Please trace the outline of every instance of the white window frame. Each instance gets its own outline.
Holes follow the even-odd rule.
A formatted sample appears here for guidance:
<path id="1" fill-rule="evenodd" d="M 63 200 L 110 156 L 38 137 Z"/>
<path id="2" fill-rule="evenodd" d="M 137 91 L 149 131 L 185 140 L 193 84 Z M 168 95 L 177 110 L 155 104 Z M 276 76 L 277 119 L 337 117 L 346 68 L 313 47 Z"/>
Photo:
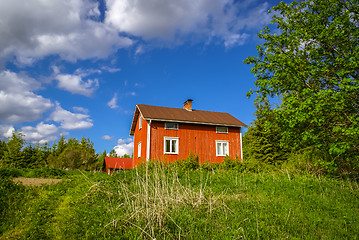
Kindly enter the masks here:
<path id="1" fill-rule="evenodd" d="M 138 144 L 138 150 L 137 154 L 138 156 L 136 157 L 140 158 L 141 156 L 141 147 L 142 149 L 141 145 L 142 145 L 140 141 Z"/>
<path id="2" fill-rule="evenodd" d="M 142 115 L 140 115 L 139 120 L 139 131 L 142 127 L 142 118 L 143 120 Z"/>
<path id="3" fill-rule="evenodd" d="M 229 155 L 229 141 L 225 140 L 216 140 L 216 156 L 224 156 Z M 224 147 L 224 144 L 226 144 L 227 148 L 225 151 Z M 219 150 L 218 148 L 218 144 L 220 144 L 220 148 Z M 219 151 L 220 150 L 220 153 Z"/>
<path id="4" fill-rule="evenodd" d="M 218 126 L 216 128 L 216 133 L 222 133 L 227 134 L 228 132 L 228 127 Z M 226 131 L 220 131 L 220 129 L 226 129 Z"/>
<path id="5" fill-rule="evenodd" d="M 171 154 L 175 155 L 178 154 L 179 148 L 179 138 L 177 137 L 164 137 L 164 154 Z M 170 151 L 166 151 L 166 141 L 170 141 Z M 173 144 L 172 146 L 172 141 L 175 141 L 175 145 L 176 151 L 171 151 L 173 150 L 172 148 Z"/>
<path id="6" fill-rule="evenodd" d="M 180 129 L 179 128 L 179 124 L 178 123 L 170 122 L 165 122 L 165 129 L 176 130 Z M 168 126 L 169 124 L 173 124 L 177 127 L 173 128 L 172 128 Z"/>

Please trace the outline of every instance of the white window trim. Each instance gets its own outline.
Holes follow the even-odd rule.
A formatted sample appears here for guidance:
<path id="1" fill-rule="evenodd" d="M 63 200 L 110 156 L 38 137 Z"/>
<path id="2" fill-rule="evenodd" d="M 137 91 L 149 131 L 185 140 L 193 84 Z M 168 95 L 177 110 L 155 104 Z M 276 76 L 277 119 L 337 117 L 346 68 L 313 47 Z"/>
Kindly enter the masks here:
<path id="1" fill-rule="evenodd" d="M 141 149 L 142 151 L 141 146 L 142 145 L 140 141 L 138 144 L 138 150 L 137 154 L 138 156 L 136 157 L 140 158 L 141 156 Z"/>
<path id="2" fill-rule="evenodd" d="M 179 138 L 177 137 L 164 137 L 164 154 L 167 154 L 178 155 L 179 147 Z M 176 142 L 176 152 L 166 152 L 166 140 L 171 140 L 171 141 L 175 140 Z M 172 146 L 172 144 L 169 145 Z"/>
<path id="3" fill-rule="evenodd" d="M 216 129 L 216 133 L 222 133 L 227 134 L 228 132 L 228 127 L 223 127 L 225 126 L 218 127 L 217 125 Z M 226 128 L 226 132 L 222 132 L 218 130 L 220 128 Z"/>
<path id="4" fill-rule="evenodd" d="M 225 140 L 216 140 L 216 156 L 218 156 L 222 157 L 228 155 L 229 155 L 229 141 Z M 218 153 L 218 143 L 221 143 L 222 151 L 223 149 L 223 143 L 227 143 L 227 152 L 220 155 Z"/>
<path id="5" fill-rule="evenodd" d="M 142 115 L 140 115 L 139 120 L 139 131 L 142 127 L 142 118 L 143 120 Z"/>
<path id="6" fill-rule="evenodd" d="M 165 129 L 174 130 L 178 130 L 179 128 L 179 124 L 177 123 L 171 122 L 165 122 Z M 178 127 L 174 128 L 168 128 L 167 125 L 168 123 L 170 124 L 174 124 Z"/>

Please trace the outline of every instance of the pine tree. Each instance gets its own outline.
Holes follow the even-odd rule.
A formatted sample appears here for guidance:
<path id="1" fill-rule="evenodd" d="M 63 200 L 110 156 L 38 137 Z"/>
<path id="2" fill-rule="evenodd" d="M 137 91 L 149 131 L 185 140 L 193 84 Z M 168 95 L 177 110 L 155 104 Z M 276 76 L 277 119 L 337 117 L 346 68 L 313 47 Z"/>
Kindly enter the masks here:
<path id="1" fill-rule="evenodd" d="M 19 168 L 20 167 L 24 167 L 27 165 L 24 161 L 24 156 L 22 150 L 22 149 L 26 143 L 24 139 L 23 140 L 23 135 L 22 133 L 18 131 L 14 131 L 11 136 L 6 145 L 6 150 L 4 153 L 4 157 L 2 161 L 3 166 Z"/>
<path id="2" fill-rule="evenodd" d="M 281 145 L 281 140 L 280 129 L 277 124 L 276 115 L 275 111 L 271 109 L 268 100 L 261 104 L 257 104 L 257 109 L 255 113 L 256 119 L 253 125 L 249 127 L 243 138 L 244 155 L 244 159 L 277 165 L 281 163 L 285 160 L 287 151 Z"/>

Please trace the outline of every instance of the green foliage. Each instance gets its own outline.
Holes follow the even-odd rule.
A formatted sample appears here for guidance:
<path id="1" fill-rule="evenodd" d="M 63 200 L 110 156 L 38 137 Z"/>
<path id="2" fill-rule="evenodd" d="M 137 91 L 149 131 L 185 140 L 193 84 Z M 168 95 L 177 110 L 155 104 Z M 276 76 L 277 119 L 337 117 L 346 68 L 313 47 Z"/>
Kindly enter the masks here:
<path id="1" fill-rule="evenodd" d="M 58 142 L 54 142 L 52 147 L 49 147 L 47 143 L 43 144 L 30 144 L 26 145 L 26 143 L 21 132 L 15 131 L 7 142 L 0 140 L 0 167 L 29 168 L 42 168 L 46 167 L 64 169 L 98 170 L 103 170 L 104 160 L 106 155 L 106 151 L 102 154 L 96 154 L 93 143 L 87 138 L 83 137 L 80 141 L 75 138 L 69 138 L 68 140 L 62 135 Z"/>
<path id="2" fill-rule="evenodd" d="M 112 149 L 109 154 L 109 157 L 118 157 L 118 156 L 115 150 L 113 149 Z"/>
<path id="3" fill-rule="evenodd" d="M 74 138 L 69 138 L 67 142 L 63 136 L 62 136 L 58 143 L 54 145 L 52 152 L 47 159 L 49 167 L 53 168 L 68 169 L 75 169 L 88 170 L 101 169 L 103 165 L 99 165 L 96 153 L 93 144 L 90 140 L 83 137 L 80 142 Z"/>
<path id="4" fill-rule="evenodd" d="M 34 146 L 30 144 L 23 149 L 24 161 L 24 167 L 33 168 L 38 168 L 45 167 L 46 165 L 47 158 L 50 153 L 48 149 L 46 144 L 44 145 L 37 144 Z"/>
<path id="5" fill-rule="evenodd" d="M 294 1 L 289 5 L 283 2 L 273 8 L 274 12 L 272 23 L 278 28 L 273 32 L 267 26 L 258 36 L 265 42 L 257 47 L 259 56 L 246 58 L 245 63 L 254 65 L 252 71 L 257 78 L 255 84 L 257 88 L 248 94 L 257 94 L 256 102 L 261 103 L 270 97 L 278 97 L 281 101 L 280 106 L 274 110 L 281 132 L 281 146 L 289 147 L 294 151 L 311 146 L 322 152 L 323 158 L 316 163 L 330 170 L 334 170 L 344 162 L 354 170 L 357 166 L 359 151 L 359 110 L 359 81 L 358 77 L 359 61 L 359 2 L 331 0 L 325 1 L 316 0 L 312 1 L 306 0 L 298 2 Z"/>
<path id="6" fill-rule="evenodd" d="M 4 151 L 4 155 L 2 159 L 1 165 L 5 167 L 16 167 L 14 168 L 24 167 L 26 164 L 24 160 L 24 156 L 22 150 L 25 144 L 25 139 L 24 141 L 22 132 L 14 131 L 11 136 L 6 145 L 6 150 Z"/>
<path id="7" fill-rule="evenodd" d="M 10 216 L 16 213 L 21 212 L 23 199 L 24 187 L 20 185 L 16 185 L 11 179 L 7 178 L 0 178 L 0 239 L 4 231 L 5 232 L 7 228 L 4 223 L 7 223 L 8 226 L 12 226 L 12 224 L 17 224 L 19 219 L 15 216 Z"/>
<path id="8" fill-rule="evenodd" d="M 0 168 L 0 179 L 12 178 L 21 176 L 22 174 L 21 170 L 14 168 Z"/>
<path id="9" fill-rule="evenodd" d="M 4 157 L 5 152 L 7 149 L 6 142 L 0 139 L 0 165 L 2 161 L 2 160 Z"/>
<path id="10" fill-rule="evenodd" d="M 121 156 L 121 158 L 131 158 L 133 157 L 127 154 L 123 154 L 125 155 Z"/>
<path id="11" fill-rule="evenodd" d="M 200 165 L 199 162 L 199 158 L 198 156 L 191 153 L 186 159 L 178 160 L 171 163 L 169 165 L 170 168 L 174 168 L 180 170 L 193 170 L 198 169 Z"/>
<path id="12" fill-rule="evenodd" d="M 279 165 L 286 159 L 288 154 L 286 149 L 280 145 L 281 137 L 281 132 L 275 112 L 271 109 L 267 100 L 262 104 L 257 103 L 257 109 L 255 114 L 256 118 L 253 125 L 249 127 L 245 134 L 243 138 L 243 147 L 244 159 L 248 162 L 262 163 L 266 164 Z"/>

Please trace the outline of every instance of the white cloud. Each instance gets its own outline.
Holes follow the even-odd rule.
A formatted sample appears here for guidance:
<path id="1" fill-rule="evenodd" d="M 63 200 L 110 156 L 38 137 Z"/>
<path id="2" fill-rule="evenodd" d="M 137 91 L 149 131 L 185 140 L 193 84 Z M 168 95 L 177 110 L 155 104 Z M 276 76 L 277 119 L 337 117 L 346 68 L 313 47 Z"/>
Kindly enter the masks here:
<path id="1" fill-rule="evenodd" d="M 243 0 L 239 1 L 227 0 L 135 0 L 105 0 L 106 8 L 105 16 L 101 16 L 98 2 L 90 0 L 53 0 L 49 1 L 37 0 L 13 0 L 0 4 L 0 61 L 4 62 L 14 58 L 18 63 L 30 65 L 39 59 L 51 55 L 59 55 L 62 59 L 74 62 L 79 59 L 104 58 L 116 53 L 118 49 L 128 47 L 138 42 L 137 37 L 152 41 L 158 40 L 170 43 L 170 46 L 182 44 L 187 41 L 203 41 L 219 40 L 223 43 L 227 42 L 227 47 L 235 44 L 244 44 L 244 39 L 228 44 L 228 39 L 238 35 L 243 36 L 253 29 L 257 30 L 270 22 L 270 17 L 267 13 L 269 6 L 268 2 L 259 3 L 255 0 Z M 144 51 L 144 43 L 138 45 L 135 51 L 136 56 Z"/>
<path id="2" fill-rule="evenodd" d="M 41 96 L 34 93 L 33 91 L 38 89 L 42 86 L 38 81 L 23 74 L 19 74 L 8 71 L 2 71 L 0 74 L 0 121 L 13 124 L 16 123 L 34 121 L 42 117 L 42 114 L 49 109 L 52 105 L 51 101 Z"/>
<path id="3" fill-rule="evenodd" d="M 118 141 L 117 145 L 113 148 L 118 156 L 122 156 L 126 154 L 129 155 L 131 155 L 133 152 L 134 147 L 134 143 L 132 138 L 129 138 L 125 139 L 118 139 Z"/>
<path id="4" fill-rule="evenodd" d="M 0 59 L 8 59 L 15 55 L 17 61 L 26 64 L 31 64 L 38 58 L 54 54 L 59 54 L 64 60 L 74 61 L 78 59 L 101 58 L 106 58 L 118 49 L 132 45 L 133 41 L 126 37 L 120 36 L 117 30 L 100 21 L 100 12 L 98 7 L 98 3 L 90 0 L 71 0 L 67 1 L 59 0 L 44 1 L 40 0 L 13 0 L 2 2 L 0 9 L 0 46 Z"/>
<path id="5" fill-rule="evenodd" d="M 102 139 L 107 140 L 113 140 L 114 138 L 114 136 L 106 135 L 102 136 Z"/>
<path id="6" fill-rule="evenodd" d="M 85 108 L 81 107 L 80 107 L 75 106 L 71 108 L 76 112 L 81 113 L 88 114 L 89 110 Z"/>
<path id="7" fill-rule="evenodd" d="M 86 81 L 82 80 L 82 77 L 78 75 L 64 74 L 60 74 L 55 77 L 55 78 L 58 82 L 58 83 L 57 87 L 68 91 L 74 94 L 78 94 L 90 97 L 93 93 L 99 86 L 99 83 L 97 79 L 89 79 Z"/>
<path id="8" fill-rule="evenodd" d="M 144 47 L 143 45 L 139 45 L 139 47 L 138 45 L 135 51 L 135 56 L 137 56 L 144 53 L 145 52 Z"/>
<path id="9" fill-rule="evenodd" d="M 107 104 L 111 109 L 113 109 L 118 108 L 117 101 L 117 93 L 115 93 L 113 97 Z"/>
<path id="10" fill-rule="evenodd" d="M 50 119 L 56 122 L 62 123 L 61 124 L 61 128 L 68 130 L 72 130 L 81 129 L 91 128 L 93 125 L 92 120 L 89 115 L 85 114 L 77 113 L 73 113 L 69 111 L 63 109 L 57 101 L 55 111 L 51 114 Z"/>
<path id="11" fill-rule="evenodd" d="M 35 127 L 29 126 L 25 126 L 21 128 L 21 130 L 25 137 L 25 139 L 29 142 L 41 143 L 42 144 L 44 143 L 53 141 L 57 139 L 58 133 L 59 131 L 57 126 L 53 124 L 46 124 L 42 122 L 41 122 Z"/>
<path id="12" fill-rule="evenodd" d="M 121 32 L 125 32 L 135 36 L 144 38 L 146 40 L 160 40 L 169 41 L 173 44 L 182 44 L 185 38 L 193 40 L 203 40 L 220 39 L 227 47 L 231 46 L 244 44 L 245 34 L 254 29 L 262 28 L 264 24 L 268 24 L 270 19 L 267 12 L 269 6 L 267 2 L 258 4 L 256 0 L 245 0 L 241 1 L 225 0 L 169 0 L 165 1 L 161 0 L 106 0 L 107 8 L 105 22 L 109 25 L 113 26 Z M 136 54 L 141 53 L 143 49 L 140 45 L 136 50 Z M 237 37 L 237 41 L 233 40 Z M 227 41 L 232 38 L 232 41 Z"/>
<path id="13" fill-rule="evenodd" d="M 122 71 L 121 70 L 120 68 L 114 68 L 106 66 L 104 66 L 100 68 L 103 70 L 111 73 Z"/>
<path id="14" fill-rule="evenodd" d="M 245 41 L 248 37 L 249 35 L 245 33 L 243 34 L 235 34 L 229 35 L 229 36 L 225 38 L 224 44 L 226 48 L 229 48 L 238 45 L 243 45 Z"/>
<path id="15" fill-rule="evenodd" d="M 77 75 L 83 77 L 84 77 L 97 73 L 97 74 L 101 74 L 103 72 L 99 69 L 88 69 L 78 68 L 77 70 L 76 68 L 75 75 Z"/>
<path id="16" fill-rule="evenodd" d="M 12 134 L 15 130 L 15 128 L 11 125 L 0 125 L 0 137 L 6 138 L 10 138 L 12 135 Z"/>

